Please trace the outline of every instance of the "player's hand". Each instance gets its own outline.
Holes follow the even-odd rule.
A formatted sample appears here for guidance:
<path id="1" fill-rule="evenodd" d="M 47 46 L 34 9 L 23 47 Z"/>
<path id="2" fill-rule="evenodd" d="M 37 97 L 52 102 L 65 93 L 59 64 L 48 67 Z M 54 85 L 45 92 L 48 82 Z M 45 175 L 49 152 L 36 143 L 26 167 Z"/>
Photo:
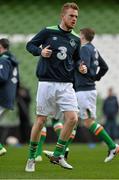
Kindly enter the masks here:
<path id="1" fill-rule="evenodd" d="M 50 48 L 50 45 L 47 46 L 43 49 L 42 49 L 41 53 L 42 57 L 48 58 L 51 57 L 52 54 L 52 50 L 48 48 Z"/>
<path id="2" fill-rule="evenodd" d="M 84 63 L 83 61 L 81 64 L 80 62 L 79 68 L 79 72 L 83 74 L 86 74 L 87 72 L 87 67 Z"/>

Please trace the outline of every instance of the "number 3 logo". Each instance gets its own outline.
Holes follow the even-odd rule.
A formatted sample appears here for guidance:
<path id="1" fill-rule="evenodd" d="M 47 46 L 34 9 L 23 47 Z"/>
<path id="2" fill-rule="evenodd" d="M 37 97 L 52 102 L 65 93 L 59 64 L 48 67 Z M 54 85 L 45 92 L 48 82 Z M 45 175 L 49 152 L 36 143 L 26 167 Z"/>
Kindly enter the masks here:
<path id="1" fill-rule="evenodd" d="M 66 59 L 67 55 L 67 48 L 62 46 L 57 49 L 61 51 L 57 53 L 57 57 L 59 60 L 63 60 Z"/>

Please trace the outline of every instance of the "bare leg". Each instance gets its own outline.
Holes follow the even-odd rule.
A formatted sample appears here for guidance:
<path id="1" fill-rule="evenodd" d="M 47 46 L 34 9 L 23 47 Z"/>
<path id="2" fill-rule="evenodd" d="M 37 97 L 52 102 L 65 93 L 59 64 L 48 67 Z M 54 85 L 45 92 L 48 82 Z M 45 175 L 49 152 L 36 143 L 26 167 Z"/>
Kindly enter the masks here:
<path id="1" fill-rule="evenodd" d="M 46 116 L 37 115 L 37 117 L 36 121 L 35 121 L 31 131 L 31 136 L 30 140 L 34 142 L 38 142 L 39 140 L 40 135 L 41 131 L 41 129 L 42 129 L 47 118 Z"/>
<path id="2" fill-rule="evenodd" d="M 69 138 L 78 120 L 77 113 L 72 111 L 68 112 L 64 112 L 64 116 L 65 120 L 63 127 L 60 134 L 60 139 L 64 140 L 62 141 L 67 141 Z"/>
<path id="3" fill-rule="evenodd" d="M 33 125 L 31 132 L 31 135 L 29 147 L 29 159 L 35 159 L 35 155 L 37 148 L 37 147 L 39 140 L 42 128 L 43 127 L 47 117 L 45 116 L 38 115 L 36 120 Z"/>

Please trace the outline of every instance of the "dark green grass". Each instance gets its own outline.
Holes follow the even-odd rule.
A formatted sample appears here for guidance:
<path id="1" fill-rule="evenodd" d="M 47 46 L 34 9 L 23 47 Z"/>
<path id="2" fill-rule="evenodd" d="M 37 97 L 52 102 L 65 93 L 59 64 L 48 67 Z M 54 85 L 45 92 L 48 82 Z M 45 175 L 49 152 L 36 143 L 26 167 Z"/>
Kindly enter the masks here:
<path id="1" fill-rule="evenodd" d="M 43 160 L 41 163 L 37 163 L 36 166 L 36 171 L 33 173 L 28 173 L 24 171 L 25 166 L 27 157 L 28 149 L 24 146 L 19 148 L 11 147 L 7 148 L 8 152 L 5 156 L 0 157 L 0 179 L 118 179 L 119 177 L 119 157 L 116 157 L 112 162 L 107 164 L 103 163 L 106 153 L 107 148 L 103 145 L 102 144 L 96 145 L 96 147 L 92 149 L 87 146 L 89 145 L 83 145 L 79 144 L 75 145 L 73 144 L 70 148 L 70 156 L 68 161 L 74 166 L 74 170 L 67 170 L 60 167 L 56 165 L 51 164 L 47 158 L 43 156 Z M 43 147 L 52 150 L 55 146 L 48 144 Z"/>

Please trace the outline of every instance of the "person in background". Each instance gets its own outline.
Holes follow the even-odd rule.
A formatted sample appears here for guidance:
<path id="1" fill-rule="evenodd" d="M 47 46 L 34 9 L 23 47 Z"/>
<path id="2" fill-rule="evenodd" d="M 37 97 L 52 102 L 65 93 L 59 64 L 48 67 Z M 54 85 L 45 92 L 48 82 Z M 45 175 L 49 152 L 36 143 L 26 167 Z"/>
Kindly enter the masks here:
<path id="1" fill-rule="evenodd" d="M 108 154 L 104 161 L 106 163 L 112 160 L 119 152 L 119 145 L 114 142 L 105 130 L 102 125 L 97 122 L 96 121 L 96 101 L 97 93 L 96 88 L 95 81 L 100 81 L 103 76 L 105 75 L 108 70 L 108 66 L 107 65 L 96 48 L 92 43 L 92 41 L 95 35 L 95 31 L 93 29 L 89 28 L 84 28 L 80 30 L 80 38 L 81 42 L 80 55 L 81 60 L 78 62 L 79 66 L 79 67 L 75 69 L 74 80 L 74 87 L 76 94 L 78 102 L 79 112 L 79 119 L 83 121 L 84 122 L 84 126 L 89 129 L 90 132 L 105 142 L 108 148 Z M 53 153 L 49 151 L 48 151 L 44 153 L 49 157 L 51 157 Z M 86 68 L 83 67 L 88 67 Z"/>
<path id="2" fill-rule="evenodd" d="M 75 74 L 75 79 L 74 83 L 75 83 L 74 87 L 75 89 L 79 107 L 80 113 L 79 112 L 80 119 L 82 119 L 86 128 L 88 128 L 90 132 L 105 142 L 108 148 L 108 154 L 104 161 L 105 163 L 111 161 L 119 152 L 119 145 L 114 142 L 106 131 L 103 127 L 102 125 L 97 122 L 96 121 L 96 100 L 97 94 L 95 81 L 100 81 L 103 76 L 105 75 L 108 70 L 108 66 L 104 60 L 101 56 L 99 52 L 96 48 L 92 43 L 92 41 L 95 35 L 95 31 L 93 29 L 89 28 L 84 28 L 80 30 L 80 38 L 81 42 L 80 57 L 81 59 L 79 65 L 85 64 L 87 68 L 87 73 L 86 71 L 83 75 L 81 72 L 82 72 L 82 68 L 78 69 L 76 69 Z"/>
<path id="3" fill-rule="evenodd" d="M 114 140 L 118 138 L 119 136 L 117 121 L 117 117 L 119 109 L 118 99 L 117 98 L 113 91 L 113 89 L 111 86 L 108 90 L 108 96 L 104 99 L 103 106 L 103 113 L 105 117 L 105 128 L 110 136 L 113 138 L 111 139 L 115 139 Z"/>
<path id="4" fill-rule="evenodd" d="M 16 94 L 18 86 L 19 81 L 18 64 L 18 63 L 14 55 L 9 51 L 10 45 L 9 39 L 3 38 L 1 39 L 0 40 L 0 118 L 5 112 L 5 111 L 9 110 L 13 110 L 14 106 L 14 102 L 16 98 Z M 2 144 L 0 144 L 0 155 L 2 155 L 6 153 L 7 152 L 5 148 L 4 148 Z"/>
<path id="5" fill-rule="evenodd" d="M 19 128 L 20 126 L 20 139 L 21 137 L 20 142 L 23 144 L 30 142 L 29 141 L 31 127 L 30 118 L 30 108 L 31 98 L 29 89 L 21 85 L 20 85 L 17 92 L 17 99 L 16 97 L 17 103 L 18 111 L 20 123 Z"/>

